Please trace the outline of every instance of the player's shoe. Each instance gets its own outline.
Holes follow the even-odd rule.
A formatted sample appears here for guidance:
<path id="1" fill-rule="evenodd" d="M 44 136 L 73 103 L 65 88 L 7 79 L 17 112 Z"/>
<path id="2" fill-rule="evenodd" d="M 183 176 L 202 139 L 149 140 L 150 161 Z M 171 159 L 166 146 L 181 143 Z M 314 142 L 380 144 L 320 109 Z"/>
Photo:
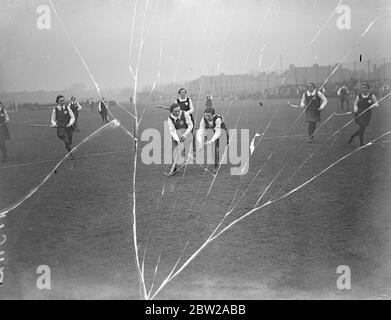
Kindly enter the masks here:
<path id="1" fill-rule="evenodd" d="M 168 176 L 172 176 L 176 174 L 178 172 L 178 168 L 176 165 L 173 170 L 167 173 L 165 172 L 164 171 L 164 175 Z"/>

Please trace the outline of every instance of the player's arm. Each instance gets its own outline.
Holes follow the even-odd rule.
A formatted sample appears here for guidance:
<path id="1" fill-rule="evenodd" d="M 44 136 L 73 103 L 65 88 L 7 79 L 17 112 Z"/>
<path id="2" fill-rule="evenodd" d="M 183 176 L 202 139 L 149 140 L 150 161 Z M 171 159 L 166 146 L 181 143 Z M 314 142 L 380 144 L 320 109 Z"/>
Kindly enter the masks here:
<path id="1" fill-rule="evenodd" d="M 5 122 L 3 123 L 8 123 L 9 121 L 9 116 L 6 110 L 6 109 L 3 110 L 4 114 Z"/>
<path id="2" fill-rule="evenodd" d="M 180 140 L 174 125 L 171 119 L 169 117 L 167 122 L 169 130 L 169 131 L 173 139 L 179 143 L 180 141 Z"/>
<path id="3" fill-rule="evenodd" d="M 358 107 L 359 97 L 357 94 L 354 102 L 354 107 L 353 112 L 356 113 L 358 112 Z"/>
<path id="4" fill-rule="evenodd" d="M 212 143 L 214 142 L 220 137 L 221 133 L 221 124 L 222 122 L 220 118 L 219 117 L 216 121 L 215 133 L 214 134 L 210 140 L 208 142 Z"/>
<path id="5" fill-rule="evenodd" d="M 324 94 L 322 92 L 318 91 L 318 95 L 322 101 L 321 105 L 318 110 L 323 110 L 327 104 L 328 101 Z"/>
<path id="6" fill-rule="evenodd" d="M 379 104 L 375 95 L 373 94 L 372 93 L 372 98 L 373 102 L 372 106 L 375 107 L 379 107 Z"/>
<path id="7" fill-rule="evenodd" d="M 203 145 L 203 141 L 205 129 L 205 125 L 204 118 L 202 117 L 200 122 L 198 131 L 197 132 L 197 143 L 198 147 L 201 147 Z"/>
<path id="8" fill-rule="evenodd" d="M 56 112 L 55 108 L 54 108 L 51 115 L 51 125 L 53 126 L 57 126 L 56 113 Z"/>
<path id="9" fill-rule="evenodd" d="M 184 112 L 183 110 L 185 116 L 185 120 L 188 127 L 187 128 L 185 132 L 182 136 L 185 138 L 186 138 L 188 134 L 192 131 L 193 127 L 193 124 L 190 116 L 188 112 Z"/>
<path id="10" fill-rule="evenodd" d="M 339 97 L 341 94 L 342 87 L 338 89 L 337 94 Z"/>
<path id="11" fill-rule="evenodd" d="M 78 101 L 77 104 L 77 111 L 79 111 L 83 108 L 82 107 L 79 103 Z"/>
<path id="12" fill-rule="evenodd" d="M 189 111 L 187 111 L 188 114 L 192 114 L 195 110 L 191 99 L 189 97 L 189 109 L 190 107 Z"/>
<path id="13" fill-rule="evenodd" d="M 305 91 L 302 96 L 301 103 L 300 102 L 300 107 L 303 108 L 305 107 Z"/>
<path id="14" fill-rule="evenodd" d="M 98 104 L 98 110 L 100 114 L 101 112 L 101 106 L 102 102 L 101 100 Z"/>
<path id="15" fill-rule="evenodd" d="M 68 124 L 67 123 L 66 127 L 70 127 L 74 124 L 75 120 L 75 117 L 73 112 L 70 107 L 67 107 L 68 112 L 70 116 L 70 120 Z"/>

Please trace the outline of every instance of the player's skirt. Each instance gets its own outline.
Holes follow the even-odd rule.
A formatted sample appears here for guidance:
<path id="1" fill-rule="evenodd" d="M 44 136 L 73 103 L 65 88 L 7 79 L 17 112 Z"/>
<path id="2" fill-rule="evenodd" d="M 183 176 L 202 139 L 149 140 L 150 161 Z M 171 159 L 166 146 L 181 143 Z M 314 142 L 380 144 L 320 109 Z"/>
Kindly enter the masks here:
<path id="1" fill-rule="evenodd" d="M 321 121 L 320 112 L 319 110 L 313 109 L 308 109 L 307 107 L 306 112 L 306 121 L 309 122 L 317 122 Z"/>
<path id="2" fill-rule="evenodd" d="M 68 140 L 68 141 L 72 139 L 73 131 L 73 127 L 57 127 L 57 137 L 62 140 Z"/>
<path id="3" fill-rule="evenodd" d="M 349 101 L 349 95 L 342 95 L 341 94 L 340 99 L 341 102 L 348 101 Z"/>
<path id="4" fill-rule="evenodd" d="M 372 115 L 372 111 L 370 110 L 364 111 L 366 110 L 361 110 L 354 115 L 355 119 L 355 123 L 361 126 L 368 126 L 369 123 Z"/>
<path id="5" fill-rule="evenodd" d="M 6 124 L 0 127 L 0 141 L 3 141 L 10 140 L 10 135 L 9 130 Z"/>

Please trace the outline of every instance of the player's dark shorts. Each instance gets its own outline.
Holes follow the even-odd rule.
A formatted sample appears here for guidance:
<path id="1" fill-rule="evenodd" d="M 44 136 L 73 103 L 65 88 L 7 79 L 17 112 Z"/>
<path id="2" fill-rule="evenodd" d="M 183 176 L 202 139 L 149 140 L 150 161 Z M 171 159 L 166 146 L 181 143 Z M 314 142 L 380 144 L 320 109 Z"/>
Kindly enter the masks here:
<path id="1" fill-rule="evenodd" d="M 3 141 L 10 140 L 10 135 L 9 130 L 7 126 L 8 125 L 2 125 L 0 128 L 0 141 Z"/>
<path id="2" fill-rule="evenodd" d="M 70 140 L 72 139 L 73 131 L 73 127 L 68 127 L 70 128 L 64 127 L 57 127 L 57 135 L 59 139 L 64 140 Z"/>
<path id="3" fill-rule="evenodd" d="M 317 122 L 321 121 L 320 112 L 319 110 L 315 109 L 308 109 L 307 107 L 306 112 L 306 121 L 309 122 Z"/>
<path id="4" fill-rule="evenodd" d="M 372 111 L 370 110 L 364 111 L 366 110 L 360 110 L 354 115 L 356 124 L 363 126 L 368 126 L 369 123 L 372 115 Z"/>

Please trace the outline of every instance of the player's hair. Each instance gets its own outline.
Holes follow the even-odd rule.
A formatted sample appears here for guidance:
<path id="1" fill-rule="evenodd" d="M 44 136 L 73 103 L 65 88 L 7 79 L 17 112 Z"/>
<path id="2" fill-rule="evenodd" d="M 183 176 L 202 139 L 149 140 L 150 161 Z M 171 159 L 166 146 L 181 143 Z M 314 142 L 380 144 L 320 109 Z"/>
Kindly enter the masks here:
<path id="1" fill-rule="evenodd" d="M 75 95 L 74 97 L 73 95 L 71 98 L 72 101 L 72 99 L 76 99 Z"/>
<path id="2" fill-rule="evenodd" d="M 173 113 L 174 109 L 180 106 L 176 103 L 172 103 L 174 104 L 170 105 L 170 109 L 169 107 L 170 113 Z"/>
<path id="3" fill-rule="evenodd" d="M 366 82 L 364 82 L 360 85 L 363 86 L 364 86 L 368 89 L 370 89 L 370 85 Z"/>
<path id="4" fill-rule="evenodd" d="M 56 103 L 58 103 L 61 98 L 65 98 L 64 99 L 66 98 L 62 95 L 58 95 L 56 98 Z"/>
<path id="5" fill-rule="evenodd" d="M 312 87 L 316 88 L 316 85 L 312 82 L 311 82 L 307 85 L 310 86 L 314 86 Z"/>
<path id="6" fill-rule="evenodd" d="M 207 107 L 204 112 L 205 113 L 211 113 L 213 116 L 215 113 L 215 109 L 211 107 Z"/>
<path id="7" fill-rule="evenodd" d="M 186 94 L 187 92 L 188 91 L 184 88 L 180 88 L 178 91 L 178 93 L 179 95 L 181 91 L 184 90 Z"/>

